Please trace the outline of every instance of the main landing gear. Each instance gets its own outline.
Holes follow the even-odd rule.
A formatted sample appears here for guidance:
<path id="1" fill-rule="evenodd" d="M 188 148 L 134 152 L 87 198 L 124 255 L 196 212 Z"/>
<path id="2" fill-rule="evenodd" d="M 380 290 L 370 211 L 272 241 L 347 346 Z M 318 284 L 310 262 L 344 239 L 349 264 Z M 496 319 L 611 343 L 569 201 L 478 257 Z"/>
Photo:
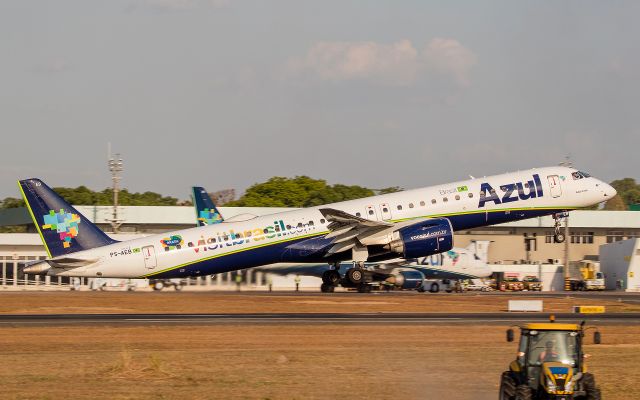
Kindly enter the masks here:
<path id="1" fill-rule="evenodd" d="M 343 279 L 339 271 L 339 263 L 333 264 L 333 268 L 323 273 L 322 278 L 321 292 L 326 293 L 330 293 L 334 292 L 336 286 L 342 284 L 342 286 L 347 287 L 356 288 L 359 293 L 371 293 L 372 287 L 369 282 L 371 281 L 370 273 L 364 269 L 364 262 L 356 262 L 353 267 L 348 269 Z"/>
<path id="2" fill-rule="evenodd" d="M 564 213 L 553 214 L 554 222 L 554 239 L 555 243 L 563 243 L 566 239 L 566 237 L 563 231 L 562 232 L 561 221 L 562 219 L 568 217 L 568 212 L 564 212 Z"/>
<path id="3" fill-rule="evenodd" d="M 336 286 L 338 286 L 342 278 L 338 270 L 339 266 L 340 265 L 336 264 L 333 269 L 324 272 L 322 276 L 322 280 L 323 282 L 321 286 L 321 292 L 326 293 L 330 293 L 334 292 Z"/>

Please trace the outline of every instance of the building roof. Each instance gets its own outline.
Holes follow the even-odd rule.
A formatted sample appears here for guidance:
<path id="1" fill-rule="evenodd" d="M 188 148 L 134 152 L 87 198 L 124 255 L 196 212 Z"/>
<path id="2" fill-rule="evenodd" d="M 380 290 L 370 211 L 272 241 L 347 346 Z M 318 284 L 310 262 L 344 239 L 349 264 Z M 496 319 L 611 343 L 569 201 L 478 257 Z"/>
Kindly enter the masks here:
<path id="1" fill-rule="evenodd" d="M 179 225 L 183 226 L 194 225 L 196 220 L 194 208 L 190 206 L 121 206 L 119 210 L 118 218 L 124 220 L 124 224 L 142 225 Z M 570 213 L 569 224 L 572 228 L 606 228 L 619 229 L 640 228 L 640 212 L 630 211 L 574 211 Z M 218 207 L 221 214 L 228 218 L 241 214 L 252 214 L 258 216 L 293 210 L 293 208 L 251 207 Z M 26 208 L 0 210 L 0 226 L 22 225 L 31 224 L 31 219 Z M 92 222 L 106 224 L 112 217 L 112 206 L 75 206 L 75 208 Z M 531 228 L 535 227 L 550 228 L 554 226 L 553 218 L 548 216 L 501 224 L 496 226 L 503 227 L 510 227 Z"/>
<path id="2" fill-rule="evenodd" d="M 144 224 L 149 225 L 156 224 L 196 225 L 195 209 L 191 206 L 123 206 L 118 208 L 118 219 L 123 219 L 125 224 Z M 241 214 L 252 214 L 258 216 L 293 210 L 293 208 L 253 207 L 218 207 L 219 211 L 226 219 Z M 32 220 L 25 207 L 0 210 L 0 226 L 24 225 L 31 224 Z M 95 223 L 107 223 L 112 218 L 113 206 L 84 206 L 73 206 L 89 220 Z"/>

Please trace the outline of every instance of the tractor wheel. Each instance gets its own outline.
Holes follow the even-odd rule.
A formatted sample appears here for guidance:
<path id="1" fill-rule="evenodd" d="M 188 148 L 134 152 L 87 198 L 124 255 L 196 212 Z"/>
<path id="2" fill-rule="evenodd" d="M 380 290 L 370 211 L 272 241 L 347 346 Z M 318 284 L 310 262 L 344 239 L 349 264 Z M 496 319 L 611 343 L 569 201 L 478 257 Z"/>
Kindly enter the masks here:
<path id="1" fill-rule="evenodd" d="M 583 387 L 586 393 L 585 399 L 590 400 L 601 400 L 601 394 L 600 389 L 596 386 L 595 379 L 594 375 L 590 373 L 585 373 L 582 379 Z"/>
<path id="2" fill-rule="evenodd" d="M 531 400 L 533 399 L 533 395 L 532 390 L 528 385 L 518 385 L 516 388 L 516 393 L 515 400 Z"/>
<path id="3" fill-rule="evenodd" d="M 502 373 L 500 385 L 499 400 L 513 400 L 516 392 L 516 384 L 509 371 L 506 371 Z"/>
<path id="4" fill-rule="evenodd" d="M 440 289 L 439 284 L 435 282 L 431 284 L 429 291 L 432 293 L 438 293 Z"/>

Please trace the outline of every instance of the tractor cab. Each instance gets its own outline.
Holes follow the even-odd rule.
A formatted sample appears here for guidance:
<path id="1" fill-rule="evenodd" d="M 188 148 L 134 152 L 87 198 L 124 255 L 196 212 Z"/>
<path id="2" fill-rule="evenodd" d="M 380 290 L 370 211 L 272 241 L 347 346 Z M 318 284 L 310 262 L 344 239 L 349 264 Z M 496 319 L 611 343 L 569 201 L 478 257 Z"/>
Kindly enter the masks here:
<path id="1" fill-rule="evenodd" d="M 507 400 L 550 399 L 565 400 L 582 398 L 587 399 L 600 399 L 600 391 L 596 387 L 593 375 L 587 372 L 584 353 L 582 347 L 584 336 L 583 324 L 563 324 L 551 322 L 549 323 L 531 323 L 520 327 L 520 341 L 516 358 L 509 366 L 509 370 L 503 373 L 500 390 L 500 399 Z M 507 340 L 511 342 L 514 338 L 514 331 L 510 328 L 507 332 Z M 600 343 L 600 333 L 596 331 L 594 335 L 594 343 Z"/>

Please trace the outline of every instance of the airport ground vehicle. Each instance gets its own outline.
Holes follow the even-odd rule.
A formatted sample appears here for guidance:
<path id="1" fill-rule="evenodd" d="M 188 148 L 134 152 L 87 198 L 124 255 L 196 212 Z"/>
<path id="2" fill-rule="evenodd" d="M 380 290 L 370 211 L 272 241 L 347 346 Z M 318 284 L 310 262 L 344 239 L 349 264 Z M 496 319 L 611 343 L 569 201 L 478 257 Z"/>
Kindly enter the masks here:
<path id="1" fill-rule="evenodd" d="M 162 290 L 166 287 L 173 287 L 176 291 L 180 291 L 184 288 L 185 283 L 183 279 L 149 279 L 149 285 L 153 290 L 158 291 Z"/>
<path id="2" fill-rule="evenodd" d="M 133 291 L 144 286 L 144 280 L 134 279 L 101 278 L 94 278 L 89 280 L 89 288 L 94 291 L 98 290 L 102 291 L 107 290 L 120 290 Z"/>
<path id="3" fill-rule="evenodd" d="M 582 260 L 571 264 L 569 270 L 570 280 L 570 284 L 571 290 L 576 291 L 584 290 L 587 291 L 603 291 L 605 288 L 605 283 L 604 274 L 600 270 L 599 262 L 588 260 Z"/>
<path id="4" fill-rule="evenodd" d="M 552 316 L 550 323 L 532 323 L 520 327 L 520 340 L 517 357 L 509 366 L 509 370 L 502 373 L 500 386 L 499 399 L 504 400 L 519 400 L 542 399 L 567 400 L 574 399 L 597 400 L 601 399 L 600 389 L 596 386 L 594 375 L 588 372 L 585 361 L 586 357 L 582 347 L 585 335 L 584 321 L 580 324 L 565 324 L 555 323 Z M 510 328 L 507 332 L 507 341 L 512 342 L 514 338 L 514 330 Z M 600 344 L 600 334 L 597 330 L 594 334 L 594 344 Z"/>
<path id="5" fill-rule="evenodd" d="M 524 288 L 524 284 L 515 277 L 506 277 L 500 282 L 499 286 L 499 290 L 502 291 L 522 291 Z"/>
<path id="6" fill-rule="evenodd" d="M 522 281 L 523 285 L 523 290 L 534 291 L 542 291 L 542 289 L 543 285 L 541 280 L 535 276 L 525 276 Z"/>
<path id="7" fill-rule="evenodd" d="M 467 280 L 466 284 L 464 286 L 465 290 L 470 291 L 489 291 L 493 290 L 490 286 L 489 284 L 485 283 L 481 280 L 471 279 L 472 280 Z"/>

